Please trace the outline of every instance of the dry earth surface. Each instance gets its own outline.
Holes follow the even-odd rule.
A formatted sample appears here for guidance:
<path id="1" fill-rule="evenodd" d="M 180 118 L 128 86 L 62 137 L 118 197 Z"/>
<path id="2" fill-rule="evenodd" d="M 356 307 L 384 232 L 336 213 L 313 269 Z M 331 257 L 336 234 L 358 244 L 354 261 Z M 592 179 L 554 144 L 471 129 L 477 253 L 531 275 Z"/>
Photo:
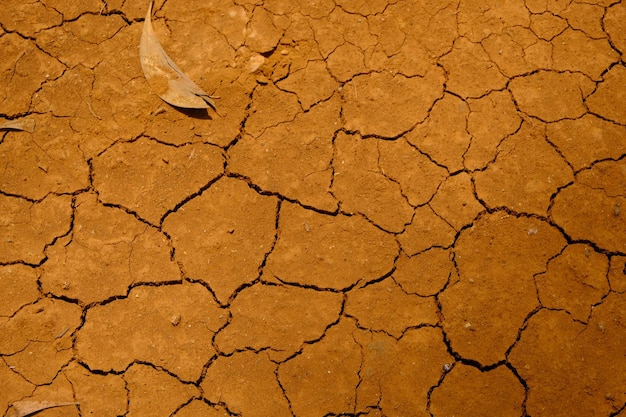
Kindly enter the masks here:
<path id="1" fill-rule="evenodd" d="M 40 416 L 298 416 L 626 416 L 626 2 L 611 0 L 478 0 L 420 1 L 398 0 L 262 0 L 158 1 L 152 22 L 173 61 L 216 100 L 218 111 L 181 111 L 167 105 L 147 86 L 137 51 L 148 2 L 135 0 L 5 0 L 0 11 L 0 118 L 34 120 L 34 131 L 0 131 L 0 412 L 15 415 L 20 401 L 76 402 L 41 412 Z"/>

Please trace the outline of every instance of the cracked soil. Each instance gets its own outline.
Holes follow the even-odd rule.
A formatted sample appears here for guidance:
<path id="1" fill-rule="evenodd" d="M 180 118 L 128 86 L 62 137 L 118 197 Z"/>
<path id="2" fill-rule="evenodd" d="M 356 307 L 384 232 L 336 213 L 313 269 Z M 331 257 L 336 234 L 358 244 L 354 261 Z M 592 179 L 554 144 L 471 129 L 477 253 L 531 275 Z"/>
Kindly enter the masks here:
<path id="1" fill-rule="evenodd" d="M 219 113 L 170 108 L 150 89 L 140 68 L 138 47 L 148 2 L 136 0 L 4 0 L 0 13 L 0 118 L 34 120 L 34 131 L 0 130 L 0 413 L 11 413 L 19 400 L 78 403 L 44 410 L 40 416 L 277 417 L 368 416 L 626 416 L 626 2 L 615 0 L 426 0 L 189 0 L 156 1 L 153 24 L 165 50 L 193 81 L 214 97 Z"/>

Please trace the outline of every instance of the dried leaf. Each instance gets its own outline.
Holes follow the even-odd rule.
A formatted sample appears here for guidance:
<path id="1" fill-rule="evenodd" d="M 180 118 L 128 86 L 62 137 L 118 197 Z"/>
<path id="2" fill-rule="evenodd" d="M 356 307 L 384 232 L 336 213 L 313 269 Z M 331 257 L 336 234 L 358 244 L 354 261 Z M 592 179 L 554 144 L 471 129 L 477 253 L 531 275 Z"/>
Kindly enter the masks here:
<path id="1" fill-rule="evenodd" d="M 5 417 L 25 417 L 30 416 L 40 411 L 51 408 L 58 407 L 74 405 L 78 405 L 78 402 L 61 402 L 37 401 L 19 401 L 12 403 Z"/>
<path id="2" fill-rule="evenodd" d="M 35 127 L 35 122 L 33 119 L 25 118 L 18 119 L 10 120 L 4 123 L 0 124 L 0 130 L 12 130 L 25 131 L 33 134 Z"/>
<path id="3" fill-rule="evenodd" d="M 179 68 L 164 51 L 155 33 L 151 21 L 152 9 L 153 5 L 151 1 L 144 23 L 140 45 L 140 60 L 145 77 L 152 89 L 166 102 L 176 107 L 201 109 L 211 107 L 216 110 L 215 104 L 209 95 L 205 92 L 187 76 Z"/>

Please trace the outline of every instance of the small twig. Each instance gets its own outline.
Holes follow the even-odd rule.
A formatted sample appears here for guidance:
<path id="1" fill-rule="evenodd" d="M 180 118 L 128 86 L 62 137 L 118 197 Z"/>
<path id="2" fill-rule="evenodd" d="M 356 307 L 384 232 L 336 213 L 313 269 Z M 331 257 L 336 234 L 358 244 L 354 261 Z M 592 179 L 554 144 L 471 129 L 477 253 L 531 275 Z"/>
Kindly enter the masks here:
<path id="1" fill-rule="evenodd" d="M 91 105 L 90 100 L 87 100 L 87 105 L 89 110 L 93 116 L 100 120 L 102 120 L 102 118 L 94 112 L 94 111 Z"/>

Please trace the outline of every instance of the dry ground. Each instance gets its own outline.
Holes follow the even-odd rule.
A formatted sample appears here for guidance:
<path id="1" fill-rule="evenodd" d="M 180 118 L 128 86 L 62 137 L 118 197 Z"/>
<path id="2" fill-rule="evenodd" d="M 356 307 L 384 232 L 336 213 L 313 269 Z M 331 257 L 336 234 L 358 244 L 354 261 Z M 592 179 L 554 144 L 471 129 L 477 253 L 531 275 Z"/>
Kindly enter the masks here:
<path id="1" fill-rule="evenodd" d="M 154 28 L 175 62 L 216 99 L 219 113 L 175 110 L 151 92 L 141 71 L 137 49 L 148 2 L 135 0 L 4 0 L 0 13 L 0 117 L 34 119 L 34 132 L 2 131 L 0 142 L 0 413 L 21 400 L 79 403 L 42 412 L 41 416 L 474 416 L 626 416 L 626 5 L 623 1 L 561 0 L 496 1 L 325 0 L 313 1 L 260 0 L 160 1 L 155 5 Z"/>

